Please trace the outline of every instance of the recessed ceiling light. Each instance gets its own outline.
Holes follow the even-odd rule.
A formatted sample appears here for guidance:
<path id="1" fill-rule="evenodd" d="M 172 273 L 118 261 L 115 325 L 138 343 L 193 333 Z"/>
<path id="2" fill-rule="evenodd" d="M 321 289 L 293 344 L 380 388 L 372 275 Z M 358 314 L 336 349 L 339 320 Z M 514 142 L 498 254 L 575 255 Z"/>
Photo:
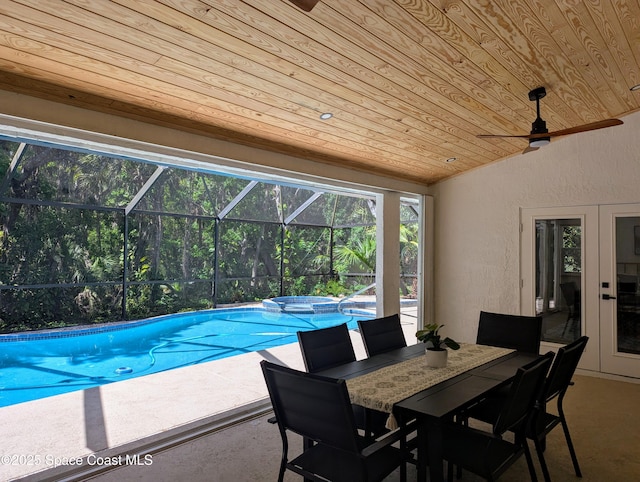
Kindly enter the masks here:
<path id="1" fill-rule="evenodd" d="M 325 120 L 327 120 L 333 117 L 333 114 L 329 112 L 325 112 L 320 115 L 320 119 Z"/>
<path id="2" fill-rule="evenodd" d="M 640 90 L 640 84 L 637 84 L 630 88 L 631 91 L 635 91 Z"/>
<path id="3" fill-rule="evenodd" d="M 446 163 L 451 163 L 457 160 L 457 158 L 455 157 L 451 157 L 445 160 Z"/>

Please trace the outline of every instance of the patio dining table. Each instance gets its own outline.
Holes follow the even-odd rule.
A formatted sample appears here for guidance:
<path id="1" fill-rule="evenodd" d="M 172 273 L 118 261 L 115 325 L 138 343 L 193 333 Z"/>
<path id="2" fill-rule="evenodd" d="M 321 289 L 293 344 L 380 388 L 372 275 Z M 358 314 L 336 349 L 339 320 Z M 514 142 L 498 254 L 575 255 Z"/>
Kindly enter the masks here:
<path id="1" fill-rule="evenodd" d="M 390 414 L 386 425 L 391 429 L 417 418 L 418 455 L 417 460 L 418 482 L 426 482 L 428 465 L 430 482 L 444 481 L 442 450 L 442 423 L 483 397 L 490 391 L 510 381 L 518 368 L 535 359 L 535 355 L 503 348 L 471 344 L 462 344 L 460 350 L 450 351 L 447 367 L 441 368 L 429 367 L 424 356 L 424 344 L 420 343 L 365 359 L 345 364 L 323 371 L 323 375 L 346 380 L 352 403 Z"/>

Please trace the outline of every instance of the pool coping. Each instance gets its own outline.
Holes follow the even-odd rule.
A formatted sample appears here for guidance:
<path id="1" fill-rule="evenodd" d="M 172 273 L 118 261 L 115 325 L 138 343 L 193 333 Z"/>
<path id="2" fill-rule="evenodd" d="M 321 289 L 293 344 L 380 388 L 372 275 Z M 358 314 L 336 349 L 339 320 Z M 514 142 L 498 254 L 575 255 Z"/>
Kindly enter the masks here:
<path id="1" fill-rule="evenodd" d="M 103 323 L 92 325 L 83 325 L 44 330 L 40 330 L 32 332 L 24 332 L 0 334 L 0 343 L 7 342 L 39 340 L 72 337 L 101 333 L 124 330 L 159 322 L 172 318 L 176 318 L 184 316 L 190 316 L 195 313 L 204 314 L 212 312 L 221 313 L 237 310 L 256 311 L 260 311 L 261 307 L 248 306 L 243 307 L 211 309 L 194 312 L 185 312 L 162 315 L 143 319 L 122 321 Z"/>
<path id="2" fill-rule="evenodd" d="M 217 308 L 204 310 L 161 315 L 155 317 L 138 320 L 105 323 L 93 325 L 84 325 L 37 331 L 0 334 L 0 343 L 75 337 L 100 333 L 125 330 L 134 328 L 150 324 L 162 322 L 172 318 L 177 318 L 191 316 L 197 313 L 199 315 L 229 313 L 236 311 L 260 311 L 268 314 L 279 313 L 279 311 L 275 311 L 263 306 L 242 306 L 231 308 Z M 371 310 L 361 309 L 349 306 L 346 310 L 349 315 L 354 315 L 371 316 Z M 338 311 L 322 311 L 307 313 L 317 315 L 338 313 Z"/>

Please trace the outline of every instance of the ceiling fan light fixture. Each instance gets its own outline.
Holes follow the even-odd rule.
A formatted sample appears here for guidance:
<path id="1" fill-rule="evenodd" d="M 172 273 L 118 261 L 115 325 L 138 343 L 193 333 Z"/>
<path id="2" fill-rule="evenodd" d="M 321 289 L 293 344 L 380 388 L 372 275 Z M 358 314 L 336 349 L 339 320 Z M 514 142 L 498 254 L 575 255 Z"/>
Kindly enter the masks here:
<path id="1" fill-rule="evenodd" d="M 535 148 L 539 148 L 548 145 L 550 142 L 550 137 L 541 137 L 543 138 L 530 139 L 529 144 L 530 147 Z"/>
<path id="2" fill-rule="evenodd" d="M 546 90 L 543 86 L 529 91 L 529 99 L 536 102 L 536 110 L 537 116 L 535 120 L 532 124 L 532 131 L 528 134 L 514 135 L 486 134 L 478 134 L 477 138 L 525 138 L 529 140 L 529 146 L 524 152 L 535 150 L 550 143 L 550 138 L 611 127 L 624 124 L 620 119 L 606 119 L 574 127 L 549 132 L 546 126 L 546 122 L 540 117 L 540 99 L 546 96 Z M 630 90 L 640 90 L 640 84 Z"/>

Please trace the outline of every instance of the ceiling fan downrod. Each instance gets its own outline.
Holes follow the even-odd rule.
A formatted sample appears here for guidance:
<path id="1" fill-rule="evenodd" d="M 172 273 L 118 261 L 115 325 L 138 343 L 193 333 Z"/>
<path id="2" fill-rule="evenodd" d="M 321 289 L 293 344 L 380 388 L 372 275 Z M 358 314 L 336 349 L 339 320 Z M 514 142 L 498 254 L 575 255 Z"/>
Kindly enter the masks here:
<path id="1" fill-rule="evenodd" d="M 310 12 L 315 6 L 319 1 L 320 0 L 290 0 L 291 4 L 292 3 L 299 8 L 306 12 Z"/>
<path id="2" fill-rule="evenodd" d="M 540 111 L 540 99 L 546 96 L 546 89 L 543 87 L 539 87 L 529 92 L 529 99 L 536 102 L 537 117 L 532 124 L 531 135 L 540 134 L 547 134 L 548 130 L 546 126 L 546 122 L 541 118 Z M 550 143 L 550 136 L 545 136 L 543 137 L 537 137 L 529 140 L 529 147 L 534 148 L 538 148 L 546 145 Z"/>

